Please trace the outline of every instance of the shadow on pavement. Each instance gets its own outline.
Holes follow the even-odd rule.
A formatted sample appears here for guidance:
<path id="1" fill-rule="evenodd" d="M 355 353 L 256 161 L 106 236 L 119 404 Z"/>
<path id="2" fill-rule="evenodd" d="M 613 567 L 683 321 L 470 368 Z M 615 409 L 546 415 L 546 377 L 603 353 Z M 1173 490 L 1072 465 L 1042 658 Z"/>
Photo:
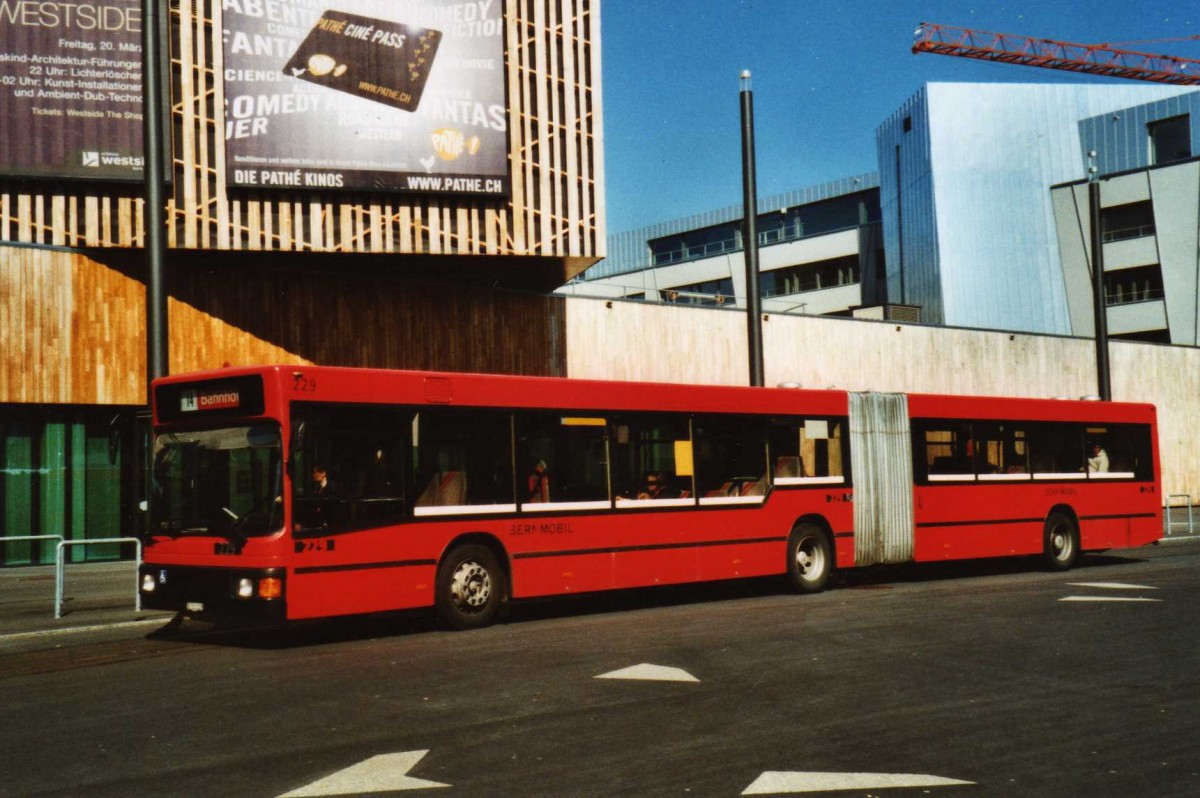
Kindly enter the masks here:
<path id="1" fill-rule="evenodd" d="M 268 650 L 280 650 L 328 645 L 381 638 L 434 633 L 455 634 L 429 609 L 267 624 L 233 619 L 214 622 L 177 618 L 146 636 L 150 640 Z M 508 605 L 499 622 L 500 626 L 684 605 L 756 599 L 785 595 L 790 592 L 780 576 L 711 583 L 653 587 L 610 592 L 525 600 Z M 1020 557 L 872 567 L 835 572 L 830 590 L 888 590 L 894 585 L 959 580 L 1025 573 L 1049 574 L 1038 557 Z M 1074 570 L 1110 569 L 1145 562 L 1145 558 L 1129 553 L 1084 554 Z"/>

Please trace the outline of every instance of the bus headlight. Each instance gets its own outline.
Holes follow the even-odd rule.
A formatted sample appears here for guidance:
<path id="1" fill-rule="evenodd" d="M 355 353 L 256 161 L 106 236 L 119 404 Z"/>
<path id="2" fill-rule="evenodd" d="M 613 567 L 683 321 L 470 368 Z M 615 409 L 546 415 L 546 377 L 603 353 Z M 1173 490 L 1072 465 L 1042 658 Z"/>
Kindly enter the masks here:
<path id="1" fill-rule="evenodd" d="M 142 576 L 141 589 L 143 593 L 154 593 L 156 586 L 156 582 L 154 576 L 151 574 L 145 574 Z"/>
<path id="2" fill-rule="evenodd" d="M 251 577 L 242 577 L 238 579 L 234 593 L 237 599 L 246 600 L 258 598 L 270 600 L 283 598 L 283 578 L 271 576 Z"/>

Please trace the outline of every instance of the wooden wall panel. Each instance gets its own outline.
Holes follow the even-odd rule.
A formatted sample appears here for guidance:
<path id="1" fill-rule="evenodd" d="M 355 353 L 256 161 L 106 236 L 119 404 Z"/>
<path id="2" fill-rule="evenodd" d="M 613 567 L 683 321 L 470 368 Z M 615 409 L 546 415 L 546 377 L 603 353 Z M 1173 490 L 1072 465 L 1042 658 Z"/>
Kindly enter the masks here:
<path id="1" fill-rule="evenodd" d="M 297 362 L 366 367 L 434 369 L 546 375 L 564 374 L 561 298 L 499 291 L 462 282 L 404 279 L 387 276 L 384 259 L 369 257 L 338 269 L 329 268 L 330 257 L 308 256 L 283 259 L 262 254 L 255 268 L 242 263 L 212 264 L 202 257 L 178 263 L 171 281 L 171 296 L 198 316 L 172 311 L 172 371 L 267 362 Z M 270 342 L 279 352 L 266 354 L 256 342 Z M 217 323 L 224 326 L 219 334 L 210 328 Z"/>
<path id="2" fill-rule="evenodd" d="M 506 292 L 459 282 L 405 279 L 389 275 L 387 258 L 364 256 L 351 261 L 331 256 L 262 254 L 251 258 L 175 254 L 168 274 L 169 356 L 171 373 L 238 365 L 283 363 L 453 370 L 545 375 L 565 374 L 562 299 L 555 297 Z M 145 289 L 138 254 L 99 250 L 90 253 L 0 246 L 0 403 L 91 404 L 135 405 L 145 403 Z"/>
<path id="3" fill-rule="evenodd" d="M 763 326 L 765 381 L 770 386 L 791 380 L 809 388 L 1042 397 L 1079 397 L 1096 393 L 1094 343 L 1087 339 L 927 327 L 828 317 L 770 315 Z M 717 384 L 748 384 L 745 313 L 735 311 L 572 297 L 566 301 L 567 372 L 570 377 Z M 1158 407 L 1164 492 L 1189 494 L 1200 503 L 1200 415 L 1195 409 L 1200 390 L 1200 349 L 1116 341 L 1110 343 L 1113 396 L 1116 400 L 1150 402 Z"/>
<path id="4" fill-rule="evenodd" d="M 44 401 L 43 396 L 63 396 L 70 382 L 69 357 L 73 344 L 71 318 L 74 308 L 70 259 L 49 251 L 26 248 L 11 248 L 0 272 L 0 352 L 4 353 L 0 363 L 0 396 L 18 402 Z"/>
<path id="5" fill-rule="evenodd" d="M 230 190 L 225 188 L 223 67 L 221 3 L 214 0 L 173 0 L 170 5 L 173 172 L 174 180 L 168 200 L 168 246 L 175 249 L 516 256 L 551 258 L 559 264 L 555 285 L 604 256 L 604 240 L 599 78 L 599 23 L 594 0 L 505 0 L 512 198 L 419 197 L 414 195 Z M 29 181 L 0 181 L 0 241 L 76 247 L 134 247 L 142 243 L 141 188 L 100 183 L 65 186 Z"/>

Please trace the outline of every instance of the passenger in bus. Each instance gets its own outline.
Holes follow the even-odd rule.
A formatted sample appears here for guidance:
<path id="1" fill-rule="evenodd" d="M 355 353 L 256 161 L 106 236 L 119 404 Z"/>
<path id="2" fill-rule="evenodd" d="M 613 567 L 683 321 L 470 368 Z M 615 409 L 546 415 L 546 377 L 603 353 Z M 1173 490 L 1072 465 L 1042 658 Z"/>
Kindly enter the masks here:
<path id="1" fill-rule="evenodd" d="M 532 469 L 527 479 L 527 494 L 525 503 L 544 503 L 550 501 L 550 479 L 546 462 L 539 459 Z"/>
<path id="2" fill-rule="evenodd" d="M 313 466 L 311 473 L 312 479 L 312 489 L 311 496 L 315 498 L 330 498 L 333 494 L 333 487 L 328 477 L 327 471 L 323 465 L 317 464 Z"/>
<path id="3" fill-rule="evenodd" d="M 1099 442 L 1093 442 L 1090 449 L 1090 455 L 1087 462 L 1087 470 L 1090 472 L 1109 472 L 1109 461 L 1107 453 L 1102 447 Z"/>
<path id="4" fill-rule="evenodd" d="M 659 471 L 656 471 L 647 473 L 645 490 L 638 494 L 638 498 L 650 500 L 672 498 L 666 483 L 665 477 L 663 473 Z"/>

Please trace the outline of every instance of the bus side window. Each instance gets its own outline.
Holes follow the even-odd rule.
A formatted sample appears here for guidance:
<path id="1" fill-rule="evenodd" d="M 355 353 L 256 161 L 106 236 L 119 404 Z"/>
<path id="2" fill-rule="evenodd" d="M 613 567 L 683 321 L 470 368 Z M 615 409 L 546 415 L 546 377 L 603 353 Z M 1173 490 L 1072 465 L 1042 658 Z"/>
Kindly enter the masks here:
<path id="1" fill-rule="evenodd" d="M 914 443 L 914 453 L 917 458 L 915 475 L 919 478 L 923 475 L 930 481 L 965 479 L 975 479 L 974 459 L 978 445 L 973 437 L 971 423 L 957 420 L 931 421 L 922 421 L 917 427 Z"/>
<path id="2" fill-rule="evenodd" d="M 696 491 L 693 479 L 693 459 L 690 423 L 686 416 L 666 414 L 635 414 L 621 417 L 614 421 L 611 436 L 613 494 L 618 500 L 645 497 L 678 499 L 695 497 Z M 662 482 L 661 489 L 650 492 L 651 482 Z"/>
<path id="3" fill-rule="evenodd" d="M 975 454 L 975 464 L 976 472 L 981 475 L 1020 475 L 1029 473 L 1028 450 L 1024 428 L 1008 422 L 974 422 L 973 429 L 976 437 Z"/>
<path id="4" fill-rule="evenodd" d="M 709 416 L 697 418 L 694 424 L 695 446 L 696 485 L 699 497 L 706 498 L 745 495 L 764 495 L 770 479 L 767 465 L 766 432 L 762 422 L 757 418 L 738 416 Z"/>
<path id="5" fill-rule="evenodd" d="M 293 532 L 300 535 L 317 535 L 395 523 L 403 519 L 407 512 L 403 451 L 412 411 L 361 405 L 310 405 L 296 402 L 292 407 L 293 429 L 293 449 L 291 455 L 291 470 L 293 493 Z"/>
<path id="6" fill-rule="evenodd" d="M 474 408 L 425 409 L 418 413 L 412 423 L 412 461 L 414 465 L 415 508 L 446 507 L 463 507 L 475 505 L 509 505 L 513 503 L 512 424 L 509 413 L 484 411 Z"/>
<path id="7" fill-rule="evenodd" d="M 518 485 L 519 497 L 521 504 L 535 504 L 549 502 L 607 502 L 609 498 L 607 419 L 582 413 L 530 411 L 518 414 L 515 421 L 518 440 L 518 464 L 525 468 Z"/>
<path id="8" fill-rule="evenodd" d="M 831 418 L 776 418 L 771 420 L 768 432 L 771 463 L 774 479 L 845 477 L 843 448 L 844 420 Z"/>
<path id="9" fill-rule="evenodd" d="M 1029 458 L 1032 472 L 1043 477 L 1056 474 L 1073 475 L 1083 472 L 1085 467 L 1084 450 L 1084 430 L 1082 425 L 1064 422 L 1035 423 L 1029 426 Z"/>
<path id="10" fill-rule="evenodd" d="M 1106 453 L 1109 463 L 1108 471 L 1115 478 L 1134 478 L 1145 481 L 1153 479 L 1153 466 L 1149 425 L 1125 424 L 1113 424 L 1101 428 L 1089 427 L 1087 431 L 1087 437 L 1090 442 L 1099 444 Z"/>

